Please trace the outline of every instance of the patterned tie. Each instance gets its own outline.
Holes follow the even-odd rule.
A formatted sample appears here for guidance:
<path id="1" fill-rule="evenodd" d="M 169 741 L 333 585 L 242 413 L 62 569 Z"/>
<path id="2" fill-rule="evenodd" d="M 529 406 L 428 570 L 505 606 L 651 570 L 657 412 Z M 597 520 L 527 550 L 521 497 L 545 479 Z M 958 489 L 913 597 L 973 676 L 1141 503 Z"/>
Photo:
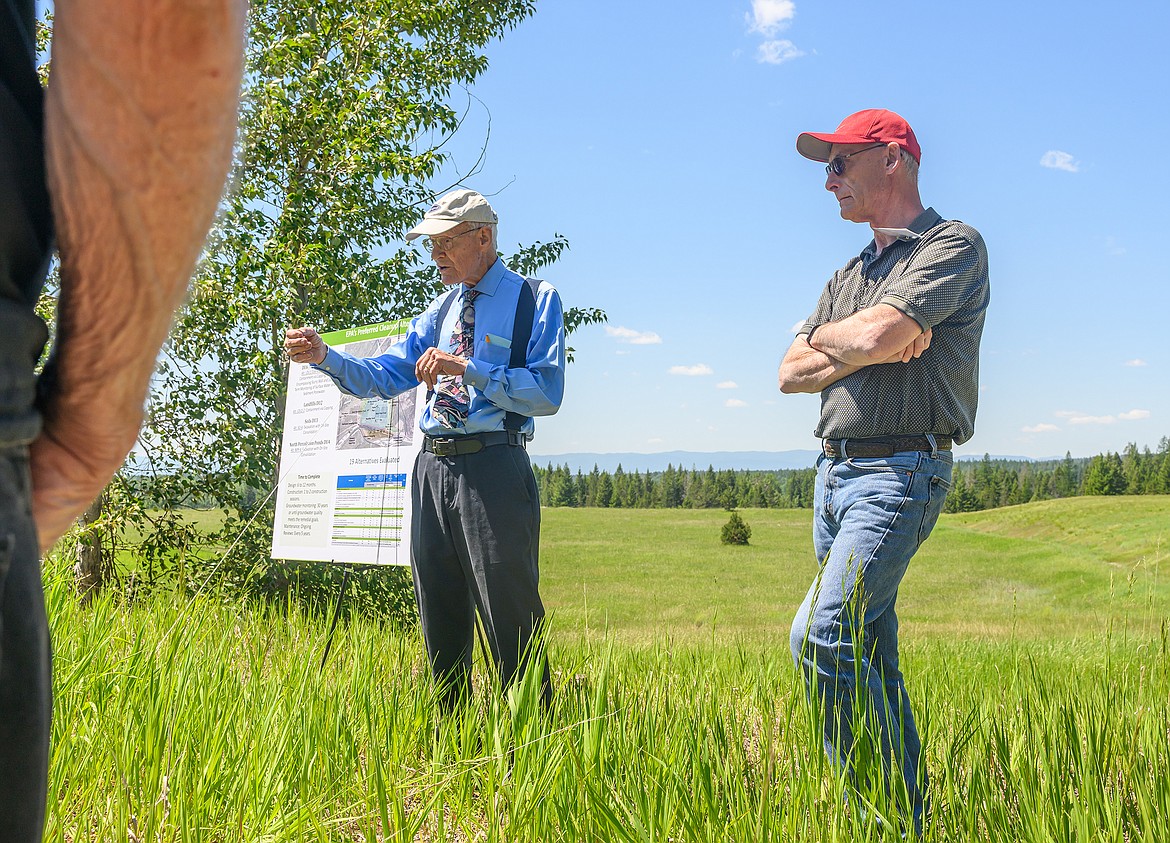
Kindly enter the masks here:
<path id="1" fill-rule="evenodd" d="M 463 428 L 466 422 L 469 406 L 468 394 L 463 384 L 461 375 L 442 377 L 436 387 L 432 415 L 441 425 L 450 430 L 457 430 Z M 451 337 L 452 353 L 457 356 L 467 358 L 471 356 L 474 346 L 475 309 L 473 304 L 479 293 L 476 289 L 465 290 L 459 318 Z"/>

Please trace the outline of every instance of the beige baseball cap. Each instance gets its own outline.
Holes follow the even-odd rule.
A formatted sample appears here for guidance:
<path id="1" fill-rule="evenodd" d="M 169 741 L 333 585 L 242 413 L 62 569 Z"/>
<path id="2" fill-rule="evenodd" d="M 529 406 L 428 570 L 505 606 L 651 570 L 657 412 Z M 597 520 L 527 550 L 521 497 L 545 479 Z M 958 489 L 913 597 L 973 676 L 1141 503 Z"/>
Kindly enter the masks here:
<path id="1" fill-rule="evenodd" d="M 447 231 L 464 222 L 483 224 L 497 224 L 498 218 L 492 207 L 482 195 L 466 188 L 449 192 L 438 199 L 426 212 L 422 221 L 405 235 L 407 242 L 421 236 L 434 236 Z"/>

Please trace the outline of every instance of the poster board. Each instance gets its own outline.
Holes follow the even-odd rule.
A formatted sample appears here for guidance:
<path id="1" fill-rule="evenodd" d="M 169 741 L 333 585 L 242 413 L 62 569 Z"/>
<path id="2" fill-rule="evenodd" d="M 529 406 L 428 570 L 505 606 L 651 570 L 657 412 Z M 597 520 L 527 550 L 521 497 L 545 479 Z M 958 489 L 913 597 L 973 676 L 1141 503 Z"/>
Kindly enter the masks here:
<path id="1" fill-rule="evenodd" d="M 367 564 L 409 565 L 411 478 L 414 461 L 423 440 L 417 423 L 425 403 L 424 386 L 393 399 L 359 398 L 342 393 L 329 377 L 305 364 L 290 363 L 271 554 L 273 558 Z M 400 320 L 321 334 L 324 341 L 332 347 L 359 357 L 379 356 L 407 332 L 410 320 Z"/>

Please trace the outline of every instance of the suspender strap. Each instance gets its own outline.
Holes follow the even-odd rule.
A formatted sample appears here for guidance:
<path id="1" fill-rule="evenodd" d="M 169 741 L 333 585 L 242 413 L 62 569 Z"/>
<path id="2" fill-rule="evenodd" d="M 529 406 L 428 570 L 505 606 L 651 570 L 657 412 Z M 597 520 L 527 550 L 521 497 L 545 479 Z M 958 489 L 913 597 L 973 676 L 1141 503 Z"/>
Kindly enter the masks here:
<path id="1" fill-rule="evenodd" d="M 440 332 L 441 332 L 444 321 L 454 299 L 460 295 L 460 286 L 456 285 L 455 287 L 446 293 L 437 313 L 435 329 L 435 347 L 439 347 L 444 342 Z M 434 390 L 430 389 L 427 393 L 426 398 L 428 405 L 434 394 Z"/>
<path id="2" fill-rule="evenodd" d="M 509 368 L 525 368 L 527 361 L 527 351 L 530 340 L 535 310 L 536 291 L 540 283 L 539 279 L 525 278 L 518 295 L 511 344 L 511 353 Z M 507 412 L 505 419 L 505 430 L 516 432 L 521 429 L 526 417 L 516 412 Z"/>

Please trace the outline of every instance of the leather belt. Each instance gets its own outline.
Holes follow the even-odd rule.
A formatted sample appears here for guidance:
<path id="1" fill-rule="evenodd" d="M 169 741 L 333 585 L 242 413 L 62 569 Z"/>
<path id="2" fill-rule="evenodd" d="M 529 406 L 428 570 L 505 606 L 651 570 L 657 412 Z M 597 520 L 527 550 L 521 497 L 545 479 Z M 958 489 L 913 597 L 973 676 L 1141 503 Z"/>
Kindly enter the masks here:
<path id="1" fill-rule="evenodd" d="M 487 447 L 505 444 L 517 447 L 526 447 L 526 436 L 520 431 L 494 431 L 485 433 L 444 437 L 424 435 L 423 450 L 441 457 L 459 456 L 477 453 Z"/>
<path id="2" fill-rule="evenodd" d="M 907 435 L 901 436 L 837 439 L 826 439 L 822 442 L 824 454 L 831 458 L 850 457 L 873 458 L 888 457 L 900 452 L 915 451 L 932 451 L 931 442 L 923 435 Z M 952 437 L 943 435 L 934 435 L 935 447 L 939 450 L 950 450 L 952 446 Z"/>

